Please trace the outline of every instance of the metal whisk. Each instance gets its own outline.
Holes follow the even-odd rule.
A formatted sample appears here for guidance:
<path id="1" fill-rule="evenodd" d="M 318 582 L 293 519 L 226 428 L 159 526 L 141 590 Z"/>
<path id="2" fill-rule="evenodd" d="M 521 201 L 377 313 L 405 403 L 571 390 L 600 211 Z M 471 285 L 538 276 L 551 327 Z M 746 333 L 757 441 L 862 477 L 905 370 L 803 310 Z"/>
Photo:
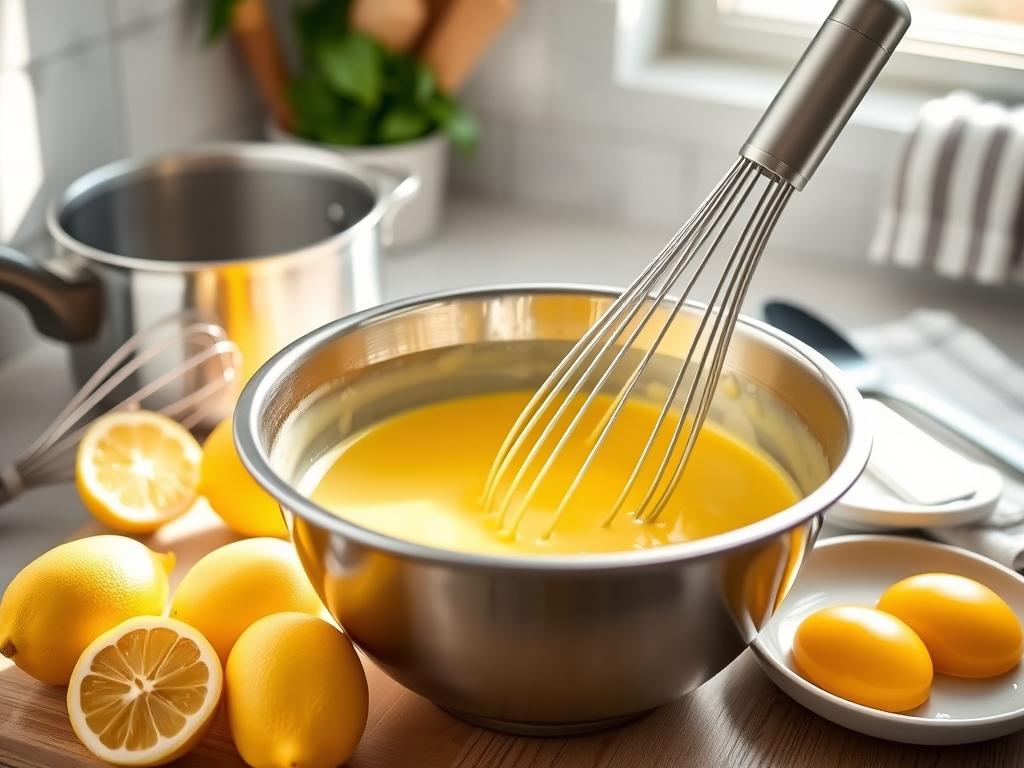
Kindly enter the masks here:
<path id="1" fill-rule="evenodd" d="M 0 505 L 31 488 L 73 480 L 74 451 L 89 424 L 102 412 L 147 408 L 161 412 L 192 429 L 224 407 L 224 397 L 237 380 L 241 365 L 241 354 L 236 344 L 227 339 L 224 329 L 193 312 L 183 312 L 164 318 L 143 329 L 127 340 L 99 367 L 34 443 L 11 464 L 0 469 Z M 157 372 L 136 390 L 132 384 L 135 374 L 148 367 L 155 367 Z"/>
<path id="2" fill-rule="evenodd" d="M 589 451 L 559 501 L 542 536 L 551 535 L 604 444 L 619 415 L 657 353 L 670 354 L 662 347 L 676 318 L 702 274 L 720 252 L 729 255 L 648 438 L 622 488 L 603 521 L 608 526 L 622 510 L 649 460 L 657 465 L 631 515 L 642 523 L 657 520 L 678 486 L 715 393 L 739 310 L 762 252 L 793 191 L 803 189 L 907 29 L 911 15 L 901 0 L 839 0 L 741 149 L 739 159 L 665 247 L 558 364 L 517 419 L 494 460 L 484 490 L 484 505 L 508 534 L 514 534 L 548 473 L 607 384 L 625 378 L 588 440 Z M 660 434 L 670 429 L 667 444 L 652 456 Z"/>

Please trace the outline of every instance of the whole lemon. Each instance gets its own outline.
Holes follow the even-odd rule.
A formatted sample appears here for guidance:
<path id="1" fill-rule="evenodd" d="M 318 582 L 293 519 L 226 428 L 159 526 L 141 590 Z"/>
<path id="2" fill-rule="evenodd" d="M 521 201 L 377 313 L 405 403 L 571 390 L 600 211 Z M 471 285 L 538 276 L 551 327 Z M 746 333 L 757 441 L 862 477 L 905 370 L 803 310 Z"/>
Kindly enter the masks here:
<path id="1" fill-rule="evenodd" d="M 242 634 L 230 655 L 224 677 L 228 721 L 235 745 L 245 762 L 255 768 L 332 768 L 346 761 L 353 753 L 366 726 L 368 702 L 367 682 L 359 659 L 349 639 L 335 627 L 315 617 L 298 613 L 279 613 L 259 619 Z"/>
<path id="2" fill-rule="evenodd" d="M 78 658 L 89 644 L 102 634 L 129 618 L 142 615 L 161 615 L 165 609 L 169 593 L 168 575 L 174 564 L 174 554 L 154 552 L 134 539 L 115 535 L 99 535 L 62 544 L 46 552 L 19 572 L 8 586 L 0 603 L 0 651 L 26 672 L 42 682 L 60 685 L 67 684 Z"/>
<path id="3" fill-rule="evenodd" d="M 287 531 L 278 503 L 260 487 L 244 467 L 235 448 L 232 432 L 232 419 L 223 421 L 212 431 L 203 445 L 201 472 L 200 493 L 206 497 L 210 505 L 231 529 L 246 536 L 266 536 L 287 537 Z"/>
<path id="4" fill-rule="evenodd" d="M 197 628 L 211 643 L 225 663 L 236 640 L 253 622 L 269 614 L 290 611 L 318 614 L 324 610 L 322 603 L 310 584 L 290 543 L 274 538 L 255 538 L 235 542 L 216 549 L 199 560 L 183 578 L 173 598 L 170 616 Z"/>

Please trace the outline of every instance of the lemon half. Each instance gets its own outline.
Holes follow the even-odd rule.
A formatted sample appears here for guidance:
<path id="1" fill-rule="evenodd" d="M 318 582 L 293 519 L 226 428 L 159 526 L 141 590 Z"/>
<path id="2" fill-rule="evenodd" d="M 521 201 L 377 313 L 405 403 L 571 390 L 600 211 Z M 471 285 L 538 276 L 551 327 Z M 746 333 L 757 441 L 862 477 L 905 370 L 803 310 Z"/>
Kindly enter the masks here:
<path id="1" fill-rule="evenodd" d="M 139 533 L 150 532 L 187 511 L 198 497 L 202 448 L 186 428 L 164 415 L 149 411 L 139 410 L 109 413 L 95 420 L 87 430 L 79 445 L 76 466 L 76 481 L 82 500 L 95 517 L 115 530 Z"/>
<path id="2" fill-rule="evenodd" d="M 85 649 L 73 671 L 67 694 L 67 706 L 72 728 L 85 747 L 102 760 L 122 766 L 153 766 L 169 762 L 183 755 L 200 740 L 217 713 L 223 685 L 221 664 L 212 646 L 198 631 L 179 621 L 161 617 L 138 617 L 126 621 L 99 637 Z"/>

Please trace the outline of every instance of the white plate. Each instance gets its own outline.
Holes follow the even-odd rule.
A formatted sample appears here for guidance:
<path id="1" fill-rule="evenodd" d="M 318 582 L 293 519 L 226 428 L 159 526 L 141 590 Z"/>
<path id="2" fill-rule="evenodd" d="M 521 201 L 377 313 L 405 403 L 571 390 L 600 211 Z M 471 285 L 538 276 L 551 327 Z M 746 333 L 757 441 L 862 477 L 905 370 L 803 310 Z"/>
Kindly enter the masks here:
<path id="1" fill-rule="evenodd" d="M 895 581 L 923 572 L 949 572 L 975 579 L 997 592 L 1020 617 L 1024 617 L 1024 577 L 987 559 L 960 549 L 916 539 L 891 536 L 855 535 L 822 540 L 808 556 L 788 596 L 752 646 L 759 663 L 771 679 L 786 693 L 809 710 L 840 725 L 871 736 L 913 744 L 941 745 L 976 742 L 1002 736 L 1024 727 L 1024 664 L 1001 676 L 985 680 L 964 680 L 936 674 L 928 702 L 908 713 L 894 714 L 859 705 L 832 695 L 804 679 L 792 668 L 791 651 L 793 634 L 804 617 L 820 608 L 837 604 L 874 605 L 883 591 Z"/>

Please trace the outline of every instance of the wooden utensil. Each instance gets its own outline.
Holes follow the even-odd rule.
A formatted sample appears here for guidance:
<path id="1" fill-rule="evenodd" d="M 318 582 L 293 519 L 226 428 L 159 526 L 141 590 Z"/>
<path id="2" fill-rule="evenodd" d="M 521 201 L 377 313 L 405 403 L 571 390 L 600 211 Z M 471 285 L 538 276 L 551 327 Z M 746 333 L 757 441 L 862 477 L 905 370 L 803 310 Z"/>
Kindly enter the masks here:
<path id="1" fill-rule="evenodd" d="M 403 52 L 412 48 L 426 26 L 428 19 L 428 9 L 426 0 L 355 0 L 350 8 L 349 20 L 353 28 L 362 32 L 378 41 L 383 46 L 397 52 Z"/>
<path id="2" fill-rule="evenodd" d="M 442 90 L 451 93 L 459 90 L 488 46 L 515 12 L 517 7 L 517 0 L 451 0 L 446 5 L 440 18 L 432 26 L 420 48 L 421 59 L 432 69 Z"/>
<path id="3" fill-rule="evenodd" d="M 426 40 L 443 17 L 447 9 L 451 4 L 452 0 L 425 0 L 425 5 L 427 9 L 427 20 L 415 47 L 418 51 L 422 51 L 423 45 Z"/>
<path id="4" fill-rule="evenodd" d="M 294 113 L 287 95 L 288 74 L 281 47 L 266 5 L 265 0 L 240 0 L 233 9 L 231 21 L 232 36 L 236 41 L 261 97 L 278 125 L 287 130 L 292 130 L 294 126 Z"/>

